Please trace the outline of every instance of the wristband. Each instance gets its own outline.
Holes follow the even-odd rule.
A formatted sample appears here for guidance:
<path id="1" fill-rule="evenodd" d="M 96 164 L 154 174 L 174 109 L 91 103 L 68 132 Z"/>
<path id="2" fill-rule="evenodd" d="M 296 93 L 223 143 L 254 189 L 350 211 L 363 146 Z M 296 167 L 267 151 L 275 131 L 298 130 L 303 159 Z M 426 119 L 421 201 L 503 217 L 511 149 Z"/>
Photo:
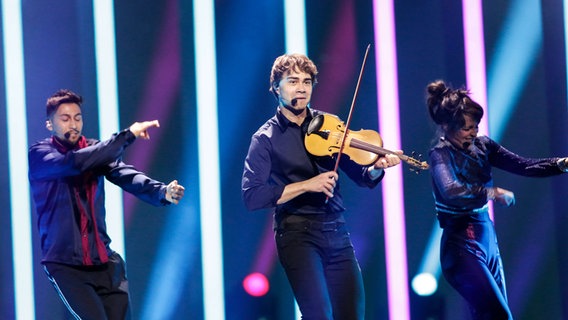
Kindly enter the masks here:
<path id="1" fill-rule="evenodd" d="M 371 166 L 367 171 L 368 174 L 371 179 L 374 180 L 378 178 L 382 173 L 383 169 L 377 169 Z"/>

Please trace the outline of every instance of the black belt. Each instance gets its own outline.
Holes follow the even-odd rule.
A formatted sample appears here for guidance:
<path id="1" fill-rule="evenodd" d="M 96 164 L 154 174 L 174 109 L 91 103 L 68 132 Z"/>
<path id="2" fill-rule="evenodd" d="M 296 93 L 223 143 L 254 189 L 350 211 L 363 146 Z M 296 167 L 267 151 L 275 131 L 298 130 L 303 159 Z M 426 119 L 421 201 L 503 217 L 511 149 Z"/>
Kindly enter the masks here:
<path id="1" fill-rule="evenodd" d="M 325 222 L 321 221 L 307 220 L 295 222 L 288 222 L 284 220 L 278 225 L 278 229 L 295 230 L 307 230 L 330 231 L 336 231 L 345 224 L 345 222 L 336 220 L 332 221 Z"/>

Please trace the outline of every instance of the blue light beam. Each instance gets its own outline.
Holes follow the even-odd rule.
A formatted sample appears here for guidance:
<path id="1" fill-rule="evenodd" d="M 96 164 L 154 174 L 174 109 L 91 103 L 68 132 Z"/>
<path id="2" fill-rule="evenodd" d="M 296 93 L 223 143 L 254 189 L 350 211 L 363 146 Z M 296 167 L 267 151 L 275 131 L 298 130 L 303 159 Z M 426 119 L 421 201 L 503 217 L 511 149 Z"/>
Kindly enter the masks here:
<path id="1" fill-rule="evenodd" d="M 2 0 L 3 39 L 5 76 L 8 151 L 10 187 L 10 207 L 12 227 L 13 270 L 14 274 L 15 308 L 16 319 L 30 320 L 35 318 L 34 287 L 32 248 L 30 195 L 28 179 L 21 179 L 27 176 L 28 165 L 27 148 L 27 133 L 25 89 L 24 55 L 21 12 L 21 2 L 17 0 Z"/>
<path id="2" fill-rule="evenodd" d="M 221 223 L 221 199 L 219 155 L 217 87 L 216 70 L 215 21 L 214 0 L 203 0 L 193 2 L 194 22 L 195 55 L 198 139 L 198 159 L 200 168 L 199 181 L 201 229 L 202 239 L 202 263 L 205 319 L 217 320 L 225 318 L 223 263 Z"/>
<path id="3" fill-rule="evenodd" d="M 517 0 L 512 3 L 512 7 L 507 16 L 495 49 L 495 54 L 488 71 L 488 97 L 490 128 L 491 135 L 496 141 L 500 141 L 521 93 L 526 83 L 542 45 L 542 32 L 541 9 L 539 0 Z"/>
<path id="4" fill-rule="evenodd" d="M 100 140 L 105 140 L 110 138 L 112 134 L 120 130 L 119 118 L 118 92 L 116 58 L 114 14 L 113 4 L 113 0 L 93 0 L 93 5 L 95 44 L 98 104 L 99 120 L 99 134 Z M 107 210 L 107 227 L 109 235 L 113 240 L 112 244 L 113 250 L 117 251 L 125 260 L 126 258 L 124 235 L 124 216 L 122 190 L 118 187 L 105 179 L 105 206 L 113 210 Z"/>

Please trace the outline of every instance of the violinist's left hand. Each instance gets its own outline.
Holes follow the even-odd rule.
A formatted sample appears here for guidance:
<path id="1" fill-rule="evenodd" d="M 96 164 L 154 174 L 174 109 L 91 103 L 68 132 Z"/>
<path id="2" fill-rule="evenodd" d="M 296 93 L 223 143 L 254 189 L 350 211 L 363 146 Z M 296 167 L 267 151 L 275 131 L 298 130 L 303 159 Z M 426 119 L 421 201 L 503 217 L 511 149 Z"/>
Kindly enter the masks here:
<path id="1" fill-rule="evenodd" d="M 400 164 L 400 159 L 396 154 L 398 154 L 403 154 L 401 150 L 395 152 L 395 154 L 389 154 L 378 158 L 374 164 L 368 168 L 368 173 L 371 179 L 377 179 L 382 173 L 385 168 L 391 167 Z"/>
<path id="2" fill-rule="evenodd" d="M 401 161 L 400 159 L 396 154 L 403 154 L 401 150 L 397 150 L 399 151 L 395 151 L 395 154 L 388 154 L 377 159 L 373 166 L 374 169 L 384 169 L 398 165 Z"/>

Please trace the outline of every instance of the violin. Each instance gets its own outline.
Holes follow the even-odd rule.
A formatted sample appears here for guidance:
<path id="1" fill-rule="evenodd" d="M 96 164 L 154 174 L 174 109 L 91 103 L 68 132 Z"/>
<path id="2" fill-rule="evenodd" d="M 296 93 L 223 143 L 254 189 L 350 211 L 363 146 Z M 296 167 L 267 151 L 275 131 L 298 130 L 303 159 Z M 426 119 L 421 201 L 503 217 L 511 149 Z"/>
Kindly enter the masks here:
<path id="1" fill-rule="evenodd" d="M 429 168 L 428 163 L 403 154 L 399 154 L 384 148 L 382 139 L 377 131 L 364 129 L 357 131 L 348 130 L 343 122 L 336 116 L 329 114 L 320 114 L 309 122 L 307 133 L 304 138 L 305 147 L 309 153 L 315 156 L 332 156 L 339 153 L 343 143 L 343 148 L 342 152 L 348 155 L 350 159 L 359 164 L 365 166 L 371 165 L 377 161 L 380 156 L 392 154 L 397 156 L 412 167 L 411 170 L 418 172 Z"/>

